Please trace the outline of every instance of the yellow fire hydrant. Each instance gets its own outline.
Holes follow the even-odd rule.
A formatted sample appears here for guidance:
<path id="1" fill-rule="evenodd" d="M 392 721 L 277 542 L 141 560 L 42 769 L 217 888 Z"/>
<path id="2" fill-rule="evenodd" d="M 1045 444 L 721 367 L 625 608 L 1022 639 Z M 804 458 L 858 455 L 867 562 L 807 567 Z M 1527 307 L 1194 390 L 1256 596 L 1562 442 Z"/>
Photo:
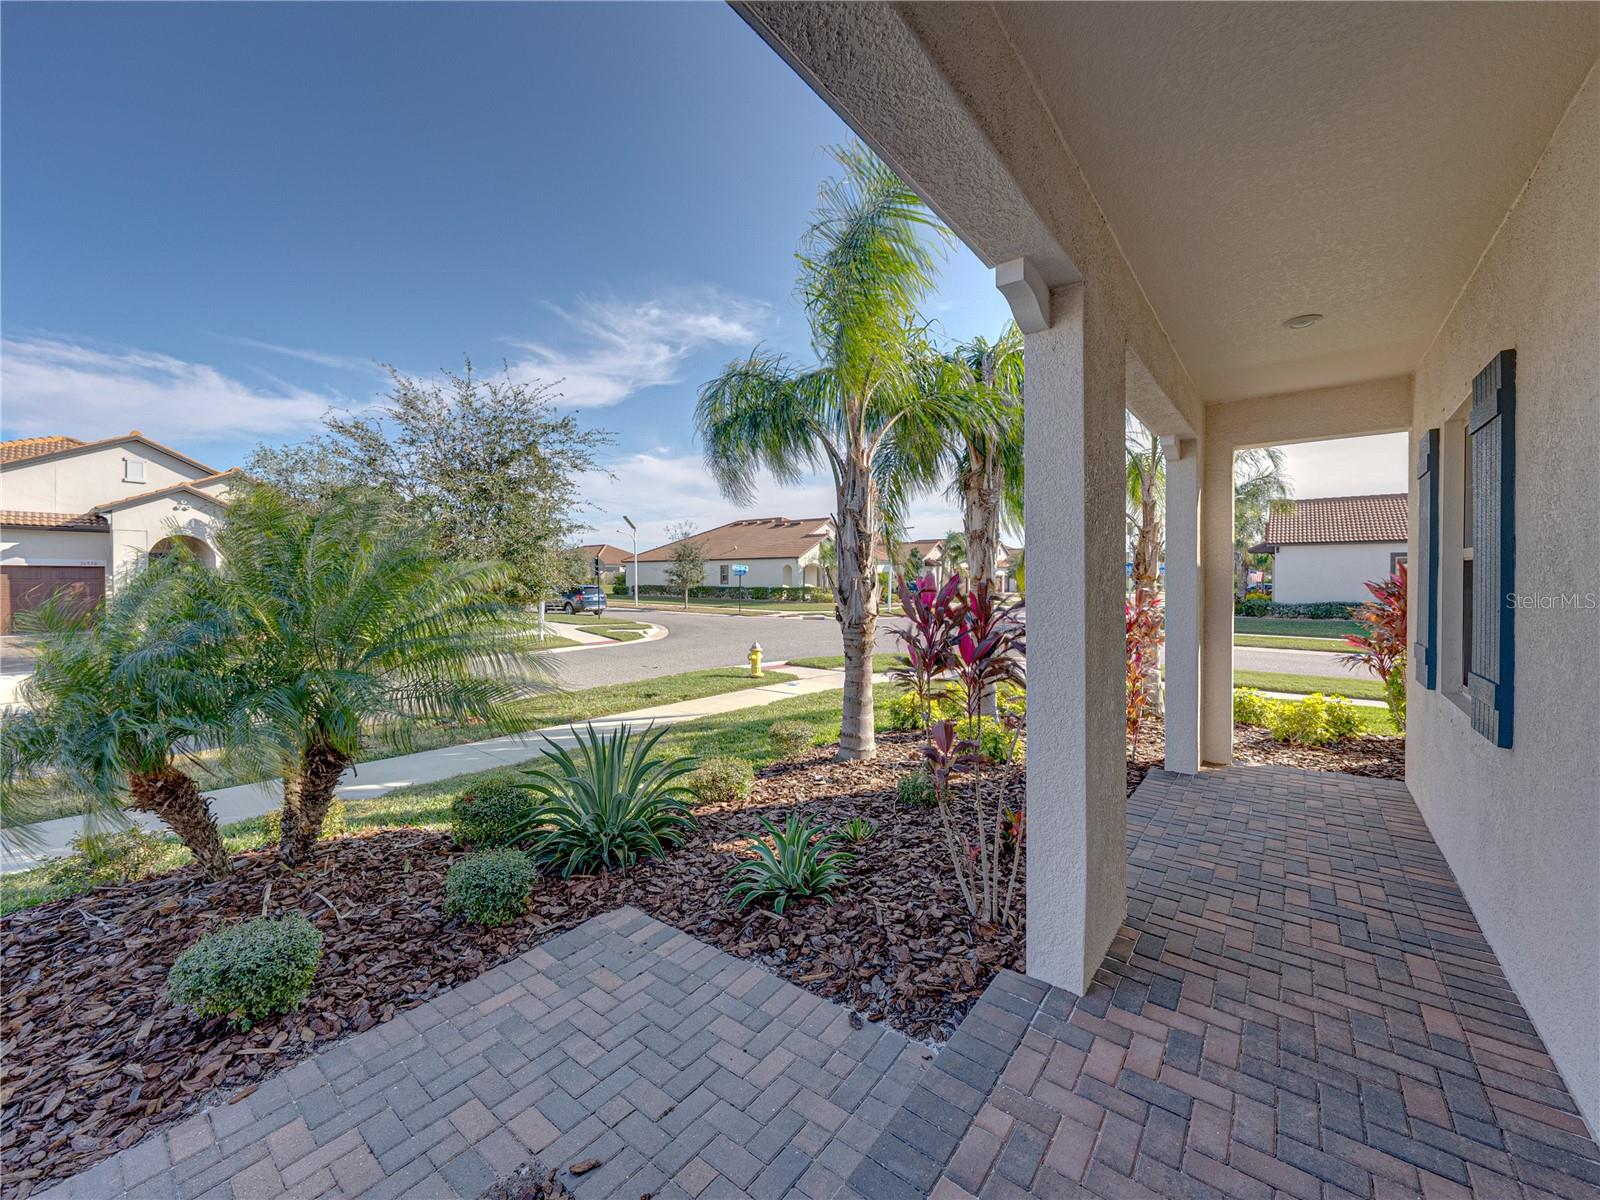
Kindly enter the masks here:
<path id="1" fill-rule="evenodd" d="M 762 648 L 757 641 L 752 646 L 747 657 L 750 664 L 750 678 L 762 678 Z"/>

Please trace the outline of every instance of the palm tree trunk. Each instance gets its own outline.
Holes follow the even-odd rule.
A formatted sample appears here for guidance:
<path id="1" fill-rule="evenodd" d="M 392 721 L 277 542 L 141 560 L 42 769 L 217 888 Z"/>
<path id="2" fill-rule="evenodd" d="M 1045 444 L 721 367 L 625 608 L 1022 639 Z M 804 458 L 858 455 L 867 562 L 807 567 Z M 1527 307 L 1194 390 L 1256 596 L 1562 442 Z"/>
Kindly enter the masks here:
<path id="1" fill-rule="evenodd" d="M 231 872 L 231 863 L 207 800 L 200 792 L 194 780 L 181 770 L 170 766 L 161 771 L 132 773 L 129 780 L 132 809 L 156 816 L 173 831 L 190 851 L 208 879 L 221 879 Z"/>
<path id="2" fill-rule="evenodd" d="M 872 666 L 878 608 L 878 581 L 873 559 L 873 536 L 878 524 L 878 503 L 869 463 L 864 456 L 847 463 L 839 478 L 836 548 L 839 576 L 836 597 L 845 661 L 845 679 L 840 740 L 837 761 L 869 760 L 876 757 L 872 679 Z"/>
<path id="3" fill-rule="evenodd" d="M 1147 485 L 1141 493 L 1140 516 L 1135 545 L 1132 575 L 1135 594 L 1148 598 L 1156 596 L 1159 590 L 1159 561 L 1160 529 L 1156 499 Z M 1152 629 L 1150 643 L 1142 647 L 1143 679 L 1142 686 L 1148 710 L 1154 713 L 1163 712 L 1159 670 L 1159 658 Z"/>
<path id="4" fill-rule="evenodd" d="M 314 742 L 303 754 L 298 775 L 285 781 L 285 798 L 279 852 L 280 861 L 292 867 L 305 863 L 312 854 L 340 778 L 350 763 L 349 757 L 323 742 Z"/>

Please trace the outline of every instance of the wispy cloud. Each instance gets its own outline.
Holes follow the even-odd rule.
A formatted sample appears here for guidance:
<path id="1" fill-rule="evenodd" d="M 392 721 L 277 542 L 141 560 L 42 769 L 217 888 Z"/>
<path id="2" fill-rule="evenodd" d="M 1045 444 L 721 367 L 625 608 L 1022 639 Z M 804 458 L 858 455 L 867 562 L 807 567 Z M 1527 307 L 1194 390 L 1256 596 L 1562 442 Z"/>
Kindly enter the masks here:
<path id="1" fill-rule="evenodd" d="M 235 344 L 265 351 L 336 370 L 368 372 L 381 372 L 381 366 L 374 359 L 328 353 L 312 349 L 293 347 L 246 337 L 226 336 L 226 340 Z"/>
<path id="2" fill-rule="evenodd" d="M 557 384 L 563 403 L 576 407 L 604 407 L 613 405 L 646 388 L 680 382 L 687 360 L 697 351 L 712 347 L 751 347 L 758 341 L 768 313 L 764 304 L 706 288 L 637 302 L 587 300 L 572 308 L 551 307 L 562 319 L 568 337 L 541 341 L 512 341 L 523 357 L 509 364 L 514 377 Z"/>
<path id="3" fill-rule="evenodd" d="M 253 387 L 207 365 L 130 347 L 102 348 L 58 338 L 34 337 L 0 340 L 0 386 L 5 396 L 5 428 L 12 434 L 70 433 L 80 436 L 101 436 L 135 427 L 171 439 L 269 435 L 306 430 L 316 425 L 325 410 L 343 398 L 279 383 L 273 391 Z"/>

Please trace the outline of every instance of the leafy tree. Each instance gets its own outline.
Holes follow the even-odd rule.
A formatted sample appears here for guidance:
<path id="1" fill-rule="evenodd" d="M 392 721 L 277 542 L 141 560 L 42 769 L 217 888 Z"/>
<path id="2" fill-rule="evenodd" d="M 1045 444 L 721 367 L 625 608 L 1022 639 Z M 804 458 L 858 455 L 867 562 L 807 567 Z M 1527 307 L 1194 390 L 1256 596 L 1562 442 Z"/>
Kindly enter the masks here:
<path id="1" fill-rule="evenodd" d="M 475 374 L 469 359 L 462 373 L 444 372 L 442 381 L 415 380 L 389 367 L 393 387 L 384 403 L 367 412 L 326 414 L 325 432 L 296 447 L 257 447 L 248 464 L 248 473 L 301 500 L 317 500 L 348 488 L 366 488 L 398 505 L 407 518 L 430 530 L 442 554 L 456 562 L 502 561 L 508 564 L 516 593 L 526 600 L 541 597 L 568 580 L 562 548 L 578 525 L 573 519 L 578 476 L 596 467 L 595 452 L 613 440 L 608 432 L 582 428 L 573 416 L 559 416 L 553 404 L 561 397 L 554 384 L 517 382 L 507 374 L 486 380 Z"/>
<path id="2" fill-rule="evenodd" d="M 820 566 L 825 586 L 831 591 L 835 589 L 835 577 L 838 565 L 837 546 L 831 537 L 821 543 L 818 549 Z"/>
<path id="3" fill-rule="evenodd" d="M 683 522 L 668 528 L 669 539 L 675 541 L 671 559 L 666 570 L 667 579 L 673 587 L 682 591 L 684 599 L 684 608 L 688 606 L 690 589 L 704 583 L 705 559 L 701 543 L 694 540 L 695 528 L 691 522 Z"/>
<path id="4" fill-rule="evenodd" d="M 0 812 L 8 832 L 24 841 L 33 789 L 65 785 L 92 802 L 95 824 L 118 816 L 125 795 L 128 808 L 156 816 L 180 838 L 208 879 L 227 876 L 231 866 L 209 806 L 183 759 L 188 752 L 225 736 L 231 681 L 217 670 L 222 651 L 222 625 L 216 620 L 215 595 L 206 571 L 182 549 L 157 559 L 126 582 L 94 613 L 58 599 L 18 619 L 19 625 L 41 636 L 33 674 L 22 687 L 23 706 L 7 714 L 0 773 L 5 784 Z"/>
<path id="5" fill-rule="evenodd" d="M 365 492 L 333 492 L 318 506 L 297 503 L 270 488 L 258 487 L 237 497 L 219 534 L 219 588 L 226 605 L 228 656 L 221 671 L 243 683 L 235 704 L 251 732 L 251 751 L 273 767 L 285 783 L 280 858 L 294 866 L 309 856 L 344 770 L 376 742 L 403 753 L 411 748 L 414 731 L 425 724 L 482 722 L 486 735 L 515 728 L 510 703 L 521 690 L 509 676 L 513 659 L 532 633 L 525 613 L 502 600 L 508 576 L 505 566 L 447 560 L 423 530 L 397 520 Z"/>
<path id="6" fill-rule="evenodd" d="M 902 473 L 954 414 L 948 398 L 926 395 L 920 369 L 928 352 L 914 311 L 935 281 L 935 261 L 929 238 L 947 239 L 918 196 L 865 148 L 856 145 L 834 152 L 844 174 L 827 182 L 800 254 L 799 291 L 810 325 L 816 365 L 800 366 L 762 348 L 730 364 L 701 390 L 696 417 L 707 465 L 726 496 L 744 504 L 752 500 L 763 468 L 781 483 L 797 483 L 808 469 L 827 468 L 835 484 L 836 610 L 842 633 L 846 677 L 839 757 L 848 761 L 875 757 L 871 671 L 880 596 L 875 557 L 885 531 L 885 502 L 893 509 L 903 501 Z"/>
<path id="7" fill-rule="evenodd" d="M 1235 531 L 1234 548 L 1237 594 L 1242 599 L 1248 591 L 1247 559 L 1249 547 L 1259 542 L 1264 535 L 1267 519 L 1272 513 L 1293 506 L 1283 452 L 1275 447 L 1239 450 L 1234 457 L 1234 517 Z"/>

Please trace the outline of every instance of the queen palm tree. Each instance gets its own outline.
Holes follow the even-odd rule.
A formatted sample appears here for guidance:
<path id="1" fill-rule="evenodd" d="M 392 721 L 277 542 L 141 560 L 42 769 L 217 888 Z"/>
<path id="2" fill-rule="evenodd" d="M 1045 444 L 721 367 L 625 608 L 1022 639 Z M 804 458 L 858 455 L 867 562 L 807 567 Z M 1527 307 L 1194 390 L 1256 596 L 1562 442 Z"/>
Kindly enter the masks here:
<path id="1" fill-rule="evenodd" d="M 919 374 L 927 358 L 926 339 L 914 312 L 935 282 L 934 244 L 949 238 L 915 193 L 864 147 L 856 145 L 834 151 L 843 176 L 826 182 L 799 256 L 798 292 L 806 308 L 816 363 L 803 366 L 758 348 L 702 387 L 695 416 L 707 465 L 725 495 L 742 504 L 754 499 L 757 476 L 764 468 L 781 483 L 797 483 L 808 469 L 828 469 L 835 487 L 836 613 L 841 626 L 846 674 L 839 759 L 874 758 L 872 658 L 880 597 L 875 559 L 885 534 L 885 505 L 892 511 L 905 500 L 906 464 L 923 459 L 953 407 L 944 397 L 925 395 Z"/>
<path id="2" fill-rule="evenodd" d="M 1131 560 L 1131 587 L 1140 602 L 1154 598 L 1160 591 L 1160 565 L 1163 555 L 1162 524 L 1165 495 L 1165 463 L 1160 440 L 1129 414 L 1125 435 L 1126 481 L 1126 517 L 1133 544 Z M 1160 712 L 1159 657 L 1157 650 L 1161 628 L 1152 622 L 1141 622 L 1135 627 L 1140 634 L 1150 639 L 1150 645 L 1140 645 L 1145 703 L 1153 711 Z"/>
<path id="3" fill-rule="evenodd" d="M 1250 546 L 1259 542 L 1264 535 L 1268 517 L 1275 512 L 1282 511 L 1293 504 L 1283 451 L 1275 446 L 1237 451 L 1234 463 L 1234 506 L 1235 528 L 1234 551 L 1237 593 L 1241 599 L 1248 593 L 1248 575 L 1246 557 Z"/>
<path id="4" fill-rule="evenodd" d="M 411 748 L 416 729 L 432 723 L 482 723 L 486 734 L 516 728 L 511 702 L 520 693 L 511 668 L 533 634 L 525 612 L 501 599 L 511 578 L 505 566 L 446 560 L 424 535 L 386 515 L 373 497 L 337 492 L 315 508 L 296 504 L 272 489 L 254 488 L 235 502 L 219 535 L 221 589 L 226 599 L 232 657 L 224 669 L 247 683 L 238 705 L 251 730 L 251 744 L 283 780 L 285 795 L 279 858 L 293 866 L 310 855 L 343 772 L 376 742 L 399 753 Z"/>
<path id="5" fill-rule="evenodd" d="M 181 549 L 156 561 L 121 584 L 103 606 L 91 613 L 59 598 L 17 620 L 22 628 L 41 636 L 33 673 L 22 687 L 23 706 L 7 715 L 0 769 L 0 809 L 8 834 L 26 844 L 31 802 L 39 791 L 65 788 L 90 801 L 90 828 L 120 821 L 122 806 L 157 817 L 180 838 L 208 879 L 227 876 L 231 865 L 212 814 L 186 759 L 199 749 L 227 740 L 230 681 L 216 670 L 223 654 L 223 629 L 208 573 Z"/>

